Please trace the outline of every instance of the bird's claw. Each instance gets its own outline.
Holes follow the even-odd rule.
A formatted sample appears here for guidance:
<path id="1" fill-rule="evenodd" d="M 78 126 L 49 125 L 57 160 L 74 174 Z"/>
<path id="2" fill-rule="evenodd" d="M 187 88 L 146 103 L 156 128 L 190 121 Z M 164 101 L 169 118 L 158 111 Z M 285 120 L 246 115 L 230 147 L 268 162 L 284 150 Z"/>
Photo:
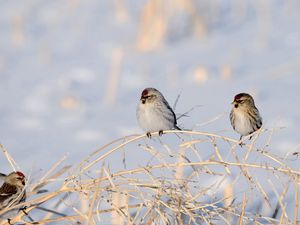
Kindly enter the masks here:
<path id="1" fill-rule="evenodd" d="M 151 134 L 152 133 L 148 132 L 146 134 L 148 138 L 151 138 Z"/>
<path id="2" fill-rule="evenodd" d="M 20 208 L 20 210 L 25 210 L 29 207 L 26 206 L 22 206 L 24 207 Z"/>
<path id="3" fill-rule="evenodd" d="M 28 215 L 27 211 L 26 213 L 27 206 L 25 206 L 20 209 L 27 217 Z"/>
<path id="4" fill-rule="evenodd" d="M 244 147 L 242 146 L 247 145 L 245 143 L 241 142 L 239 143 L 240 147 Z"/>
<path id="5" fill-rule="evenodd" d="M 163 130 L 160 130 L 159 132 L 159 136 L 162 136 L 163 134 Z"/>

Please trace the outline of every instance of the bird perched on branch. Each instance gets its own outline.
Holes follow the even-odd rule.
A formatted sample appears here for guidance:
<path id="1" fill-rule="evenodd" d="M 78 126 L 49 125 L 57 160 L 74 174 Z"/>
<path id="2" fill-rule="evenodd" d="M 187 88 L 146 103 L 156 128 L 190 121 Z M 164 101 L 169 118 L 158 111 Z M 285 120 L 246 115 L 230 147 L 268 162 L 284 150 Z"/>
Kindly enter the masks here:
<path id="1" fill-rule="evenodd" d="M 181 130 L 177 125 L 177 121 L 175 113 L 169 105 L 167 101 L 164 97 L 161 92 L 154 88 L 145 88 L 142 92 L 139 104 L 138 105 L 136 114 L 138 122 L 141 128 L 146 131 L 149 138 L 151 137 L 151 132 L 159 132 L 159 135 L 162 135 L 164 130 L 169 130 L 174 129 Z"/>
<path id="2" fill-rule="evenodd" d="M 23 208 L 21 208 L 13 209 L 8 211 L 1 215 L 1 211 L 6 208 L 14 206 L 20 203 L 25 201 L 26 197 L 25 186 L 25 175 L 21 172 L 17 171 L 19 172 L 13 172 L 6 176 L 4 176 L 4 181 L 1 187 L 0 188 L 0 218 L 4 218 L 9 220 L 8 221 L 10 224 L 10 219 L 9 217 L 15 214 Z"/>
<path id="3" fill-rule="evenodd" d="M 237 94 L 234 98 L 234 99 L 233 103 L 232 101 L 233 107 L 230 114 L 230 118 L 231 124 L 234 130 L 241 135 L 240 140 L 243 138 L 241 137 L 251 134 L 261 128 L 262 124 L 262 119 L 258 110 L 255 105 L 254 100 L 252 96 L 246 93 L 239 93 L 241 94 Z"/>

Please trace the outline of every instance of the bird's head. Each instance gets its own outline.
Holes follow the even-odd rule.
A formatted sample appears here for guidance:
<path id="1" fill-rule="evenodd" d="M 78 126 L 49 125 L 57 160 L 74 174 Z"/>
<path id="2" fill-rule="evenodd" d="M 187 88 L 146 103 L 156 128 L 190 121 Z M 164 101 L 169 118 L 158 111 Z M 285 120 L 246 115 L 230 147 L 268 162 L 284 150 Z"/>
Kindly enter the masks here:
<path id="1" fill-rule="evenodd" d="M 11 185 L 13 185 L 23 188 L 25 185 L 25 176 L 22 172 L 18 171 L 17 172 L 13 172 L 6 176 L 8 177 L 5 178 L 5 182 Z"/>
<path id="2" fill-rule="evenodd" d="M 155 101 L 159 96 L 160 98 L 161 94 L 157 89 L 153 88 L 147 88 L 145 89 L 144 89 L 141 95 L 141 98 L 140 99 L 142 104 L 149 103 Z"/>
<path id="3" fill-rule="evenodd" d="M 254 104 L 254 100 L 252 96 L 246 93 L 239 93 L 241 94 L 237 94 L 234 98 L 234 101 L 232 103 L 236 109 L 237 108 L 240 106 L 253 106 Z"/>

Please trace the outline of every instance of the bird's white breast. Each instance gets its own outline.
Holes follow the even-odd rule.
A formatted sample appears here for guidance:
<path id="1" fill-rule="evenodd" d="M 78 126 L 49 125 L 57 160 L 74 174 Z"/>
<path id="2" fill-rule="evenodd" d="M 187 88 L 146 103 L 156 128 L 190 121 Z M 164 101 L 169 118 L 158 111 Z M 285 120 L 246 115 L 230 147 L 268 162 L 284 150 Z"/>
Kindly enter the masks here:
<path id="1" fill-rule="evenodd" d="M 252 132 L 252 130 L 249 118 L 246 116 L 245 112 L 242 111 L 238 109 L 234 109 L 235 125 L 235 130 L 240 134 L 244 136 L 247 135 Z"/>
<path id="2" fill-rule="evenodd" d="M 162 130 L 168 130 L 173 128 L 174 126 L 174 120 L 173 122 L 165 118 L 162 113 L 167 109 L 159 110 L 155 104 L 149 103 L 144 104 L 140 103 L 138 106 L 137 111 L 137 118 L 138 122 L 142 129 L 146 131 L 147 132 L 154 132 Z"/>

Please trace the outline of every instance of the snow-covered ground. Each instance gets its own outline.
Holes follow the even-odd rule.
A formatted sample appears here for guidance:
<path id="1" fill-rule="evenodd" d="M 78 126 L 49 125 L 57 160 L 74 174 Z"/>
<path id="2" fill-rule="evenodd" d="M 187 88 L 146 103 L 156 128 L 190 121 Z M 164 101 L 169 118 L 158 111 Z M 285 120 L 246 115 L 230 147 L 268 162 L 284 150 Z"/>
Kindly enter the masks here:
<path id="1" fill-rule="evenodd" d="M 268 129 L 276 128 L 268 150 L 283 157 L 300 150 L 300 107 L 299 103 L 300 71 L 300 2 L 291 0 L 285 1 L 241 1 L 237 0 L 219 1 L 196 1 L 196 10 L 203 23 L 204 30 L 201 34 L 197 33 L 192 25 L 194 16 L 180 11 L 168 20 L 166 34 L 160 42 L 160 46 L 149 51 L 142 51 L 137 47 L 141 26 L 141 13 L 147 1 L 130 1 L 93 0 L 85 1 L 31 1 L 0 1 L 0 8 L 0 141 L 14 158 L 22 170 L 35 176 L 48 169 L 63 156 L 67 154 L 67 163 L 78 163 L 80 159 L 101 146 L 119 137 L 142 132 L 138 127 L 134 113 L 143 87 L 155 87 L 162 91 L 172 106 L 178 94 L 182 94 L 175 110 L 178 115 L 197 105 L 201 105 L 179 121 L 179 125 L 185 128 L 218 133 L 235 138 L 239 136 L 232 131 L 228 117 L 233 96 L 240 92 L 249 92 L 254 96 L 264 120 L 264 127 Z M 0 159 L 0 171 L 6 173 L 12 170 L 2 153 Z M 294 158 L 289 161 L 291 167 L 300 169 L 299 159 Z M 134 162 L 135 156 L 134 151 L 129 151 L 126 156 Z"/>

